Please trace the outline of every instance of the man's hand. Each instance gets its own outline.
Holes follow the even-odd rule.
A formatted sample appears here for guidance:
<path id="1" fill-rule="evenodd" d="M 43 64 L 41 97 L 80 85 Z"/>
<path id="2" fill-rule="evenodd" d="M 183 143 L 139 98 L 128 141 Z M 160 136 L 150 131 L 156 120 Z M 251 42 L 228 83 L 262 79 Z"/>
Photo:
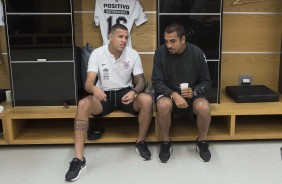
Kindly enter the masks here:
<path id="1" fill-rule="evenodd" d="M 130 91 L 124 95 L 121 100 L 122 103 L 127 105 L 128 104 L 132 103 L 134 101 L 135 97 L 135 92 L 134 91 Z"/>
<path id="2" fill-rule="evenodd" d="M 192 89 L 188 87 L 189 88 L 185 88 L 181 90 L 181 96 L 184 98 L 189 98 L 189 99 L 193 97 L 193 93 Z"/>
<path id="3" fill-rule="evenodd" d="M 173 100 L 177 107 L 183 109 L 183 108 L 187 108 L 188 107 L 188 103 L 186 101 L 182 96 L 175 92 L 172 94 L 172 96 Z"/>
<path id="4" fill-rule="evenodd" d="M 106 99 L 107 95 L 105 94 L 103 90 L 95 86 L 92 88 L 92 90 L 93 96 L 100 100 L 101 101 L 106 101 Z"/>

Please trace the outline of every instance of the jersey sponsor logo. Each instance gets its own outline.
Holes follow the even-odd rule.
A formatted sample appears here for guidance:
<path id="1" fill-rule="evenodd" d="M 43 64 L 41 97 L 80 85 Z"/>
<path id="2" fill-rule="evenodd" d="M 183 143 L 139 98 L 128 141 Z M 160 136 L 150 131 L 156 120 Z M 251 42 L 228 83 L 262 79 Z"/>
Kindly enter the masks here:
<path id="1" fill-rule="evenodd" d="M 106 68 L 104 69 L 103 70 L 103 79 L 105 80 L 109 80 L 109 72 L 107 68 Z"/>
<path id="2" fill-rule="evenodd" d="M 116 9 L 114 8 L 120 9 L 124 9 L 129 10 L 130 8 L 130 6 L 125 4 L 104 4 L 104 8 L 109 8 Z"/>
<path id="3" fill-rule="evenodd" d="M 115 10 L 105 9 L 104 12 L 106 14 L 118 14 L 129 15 L 129 11 L 123 10 Z"/>
<path id="4" fill-rule="evenodd" d="M 129 15 L 129 11 L 126 11 L 130 9 L 130 6 L 129 5 L 121 4 L 104 4 L 104 13 L 107 14 L 118 14 Z"/>
<path id="5" fill-rule="evenodd" d="M 129 61 L 123 61 L 123 67 L 124 69 L 128 69 L 130 66 Z"/>

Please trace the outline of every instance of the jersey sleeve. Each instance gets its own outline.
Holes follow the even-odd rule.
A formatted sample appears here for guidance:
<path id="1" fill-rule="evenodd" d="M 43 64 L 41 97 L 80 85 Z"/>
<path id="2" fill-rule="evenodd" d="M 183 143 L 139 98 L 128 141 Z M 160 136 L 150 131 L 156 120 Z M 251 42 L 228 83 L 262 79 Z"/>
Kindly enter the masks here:
<path id="1" fill-rule="evenodd" d="M 91 55 L 89 59 L 87 72 L 94 72 L 98 73 L 99 68 L 98 61 L 98 56 L 96 51 L 94 50 Z"/>
<path id="2" fill-rule="evenodd" d="M 100 19 L 102 15 L 102 11 L 101 13 L 102 8 L 100 6 L 103 4 L 99 2 L 101 1 L 100 0 L 96 0 L 95 6 L 94 17 L 94 22 L 96 26 L 99 26 L 100 24 Z"/>
<path id="3" fill-rule="evenodd" d="M 138 26 L 146 22 L 147 22 L 148 19 L 143 8 L 142 7 L 139 1 L 140 0 L 137 0 L 135 6 L 133 13 L 134 11 L 134 15 L 135 25 Z"/>
<path id="4" fill-rule="evenodd" d="M 134 62 L 133 73 L 134 76 L 144 73 L 143 66 L 142 68 L 142 64 L 139 54 Z"/>
<path id="5" fill-rule="evenodd" d="M 3 9 L 3 5 L 1 0 L 0 3 L 0 26 L 4 26 L 4 22 Z"/>

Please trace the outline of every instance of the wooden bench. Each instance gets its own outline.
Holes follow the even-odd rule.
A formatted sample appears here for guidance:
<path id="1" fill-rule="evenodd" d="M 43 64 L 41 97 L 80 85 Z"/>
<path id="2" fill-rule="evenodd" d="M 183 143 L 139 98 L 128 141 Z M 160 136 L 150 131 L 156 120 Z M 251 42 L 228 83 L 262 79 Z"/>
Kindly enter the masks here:
<path id="1" fill-rule="evenodd" d="M 70 144 L 74 142 L 73 133 L 73 124 L 76 111 L 76 107 L 72 106 L 68 108 L 58 107 L 20 107 L 12 108 L 10 105 L 4 104 L 5 108 L 5 112 L 1 115 L 4 132 L 4 137 L 0 143 L 1 144 L 9 143 L 10 144 Z M 135 142 L 138 134 L 138 124 L 137 117 L 128 113 L 120 111 L 116 111 L 102 118 L 95 118 L 94 124 L 102 126 L 107 130 L 103 134 L 102 138 L 94 141 L 90 141 L 86 140 L 86 143 L 107 143 L 130 142 Z M 147 137 L 147 141 L 158 141 L 155 130 L 154 119 L 153 118 Z M 90 122 L 94 119 L 91 115 Z"/>
<path id="2" fill-rule="evenodd" d="M 212 120 L 208 135 L 208 140 L 236 140 L 259 139 L 282 139 L 282 99 L 278 102 L 250 103 L 236 103 L 222 93 L 220 104 L 211 104 L 211 108 Z M 64 107 L 19 107 L 13 108 L 8 104 L 3 104 L 5 108 L 4 112 L 0 115 L 0 120 L 4 132 L 4 136 L 0 137 L 0 145 L 15 144 L 73 144 L 74 140 L 73 135 L 73 123 L 76 111 L 76 107 L 62 108 Z M 138 134 L 138 124 L 137 117 L 127 113 L 119 111 L 115 111 L 104 118 L 95 118 L 94 124 L 98 126 L 103 126 L 105 131 L 101 139 L 94 141 L 90 141 L 86 140 L 86 143 L 110 143 L 135 142 Z M 172 122 L 170 134 L 173 141 L 194 141 L 197 136 L 197 128 L 195 123 L 180 120 Z M 157 142 L 160 140 L 159 133 L 159 129 L 154 118 L 158 115 L 154 111 L 154 117 L 148 132 L 147 141 L 152 142 Z"/>

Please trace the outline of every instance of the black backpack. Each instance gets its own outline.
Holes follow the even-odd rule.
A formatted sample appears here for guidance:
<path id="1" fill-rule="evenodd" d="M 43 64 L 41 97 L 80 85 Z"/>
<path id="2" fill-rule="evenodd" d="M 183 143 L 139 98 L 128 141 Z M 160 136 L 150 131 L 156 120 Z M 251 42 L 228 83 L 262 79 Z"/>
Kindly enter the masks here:
<path id="1" fill-rule="evenodd" d="M 87 76 L 88 63 L 89 61 L 90 56 L 94 49 L 93 48 L 89 43 L 86 43 L 86 46 L 81 49 L 81 75 L 83 88 L 84 88 Z"/>

